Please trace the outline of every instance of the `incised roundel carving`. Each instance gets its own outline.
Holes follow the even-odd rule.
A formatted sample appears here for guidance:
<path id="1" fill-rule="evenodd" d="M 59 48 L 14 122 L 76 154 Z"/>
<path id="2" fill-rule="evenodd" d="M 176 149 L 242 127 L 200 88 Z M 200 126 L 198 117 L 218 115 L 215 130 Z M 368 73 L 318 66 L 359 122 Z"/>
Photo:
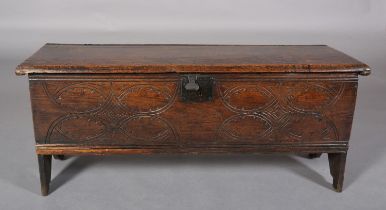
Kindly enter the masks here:
<path id="1" fill-rule="evenodd" d="M 333 122 L 324 115 L 326 109 L 336 103 L 342 95 L 344 88 L 344 83 L 332 83 L 327 85 L 316 82 L 306 82 L 298 83 L 294 82 L 290 85 L 286 82 L 272 83 L 274 82 L 248 82 L 250 83 L 217 82 L 218 90 L 224 105 L 235 114 L 224 121 L 218 130 L 218 134 L 219 138 L 233 139 L 236 141 L 242 141 L 250 139 L 262 140 L 279 142 L 278 141 L 292 142 L 316 139 L 330 141 L 338 141 L 339 137 L 337 129 Z M 304 129 L 310 127 L 315 129 Z"/>
<path id="2" fill-rule="evenodd" d="M 131 142 L 144 141 L 150 143 L 165 143 L 163 141 L 176 142 L 179 137 L 171 123 L 161 117 L 159 114 L 166 110 L 173 104 L 178 92 L 176 82 L 155 82 L 151 85 L 149 84 L 121 82 L 121 87 L 119 82 L 115 82 L 113 87 L 112 82 L 69 82 L 51 83 L 43 82 L 43 87 L 47 95 L 54 104 L 60 107 L 61 110 L 65 110 L 66 113 L 53 122 L 50 127 L 46 139 L 46 143 L 56 143 L 52 141 L 60 139 L 60 143 L 71 142 L 77 142 L 81 143 L 96 142 L 101 139 L 117 138 L 121 138 L 123 143 L 127 140 Z"/>

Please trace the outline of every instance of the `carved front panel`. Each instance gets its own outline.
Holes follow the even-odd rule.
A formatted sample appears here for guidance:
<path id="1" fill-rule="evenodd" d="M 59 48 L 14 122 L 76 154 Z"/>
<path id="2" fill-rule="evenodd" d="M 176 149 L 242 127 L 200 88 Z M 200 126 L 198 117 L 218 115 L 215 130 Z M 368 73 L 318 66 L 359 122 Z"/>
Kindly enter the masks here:
<path id="1" fill-rule="evenodd" d="M 347 141 L 351 124 L 352 117 L 355 100 L 355 91 L 356 87 L 355 82 L 307 79 L 303 78 L 298 80 L 290 80 L 282 79 L 275 81 L 267 80 L 255 81 L 251 82 L 245 81 L 240 82 L 236 81 L 230 81 L 218 82 L 218 88 L 223 102 L 226 107 L 235 114 L 224 121 L 219 130 L 219 136 L 226 140 L 232 139 L 236 142 L 244 142 L 248 143 L 254 140 L 261 142 L 272 143 L 283 142 L 287 143 L 318 142 Z"/>
<path id="2" fill-rule="evenodd" d="M 85 81 L 81 80 L 69 81 L 60 79 L 52 81 L 47 80 L 31 81 L 31 95 L 34 112 L 34 117 L 37 124 L 36 131 L 39 143 L 54 144 L 63 144 L 122 145 L 126 144 L 151 145 L 176 144 L 179 138 L 171 122 L 159 115 L 171 107 L 176 98 L 178 90 L 178 80 L 155 80 L 151 82 L 134 80 L 123 81 Z"/>
<path id="3" fill-rule="evenodd" d="M 36 141 L 40 144 L 153 146 L 165 146 L 236 145 L 271 144 L 291 144 L 314 143 L 318 144 L 348 141 L 350 133 L 356 94 L 356 78 L 338 78 L 321 75 L 310 76 L 298 75 L 283 76 L 265 75 L 213 75 L 214 81 L 213 100 L 202 102 L 186 102 L 181 99 L 181 77 L 173 74 L 165 76 L 131 75 L 119 76 L 99 76 L 95 75 L 73 76 L 32 76 L 30 81 L 32 106 L 34 116 Z"/>

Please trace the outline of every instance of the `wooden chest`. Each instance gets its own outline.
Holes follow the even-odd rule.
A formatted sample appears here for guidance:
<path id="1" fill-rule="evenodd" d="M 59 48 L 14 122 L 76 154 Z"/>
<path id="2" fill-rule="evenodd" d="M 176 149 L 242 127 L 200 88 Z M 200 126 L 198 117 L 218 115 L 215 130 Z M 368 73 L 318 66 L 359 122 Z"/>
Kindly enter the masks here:
<path id="1" fill-rule="evenodd" d="M 17 67 L 16 74 L 21 75 L 28 74 L 29 80 L 35 137 L 41 178 L 42 194 L 47 196 L 49 189 L 52 155 L 59 158 L 64 155 L 183 153 L 304 153 L 316 158 L 322 153 L 328 153 L 334 189 L 342 191 L 344 170 L 356 98 L 358 75 L 367 75 L 371 72 L 368 66 L 325 45 L 301 46 L 213 45 L 93 45 L 47 44 Z"/>

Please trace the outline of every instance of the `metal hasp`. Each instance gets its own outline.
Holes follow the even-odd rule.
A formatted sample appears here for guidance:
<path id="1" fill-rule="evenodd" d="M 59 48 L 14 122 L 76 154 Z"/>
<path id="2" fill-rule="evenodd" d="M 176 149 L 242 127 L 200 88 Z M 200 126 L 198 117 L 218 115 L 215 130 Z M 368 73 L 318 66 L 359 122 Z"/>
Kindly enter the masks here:
<path id="1" fill-rule="evenodd" d="M 187 102 L 200 102 L 211 101 L 213 98 L 213 90 L 214 80 L 211 76 L 205 75 L 194 74 L 190 74 L 188 75 L 183 75 L 182 78 L 181 87 L 181 91 L 182 101 Z"/>

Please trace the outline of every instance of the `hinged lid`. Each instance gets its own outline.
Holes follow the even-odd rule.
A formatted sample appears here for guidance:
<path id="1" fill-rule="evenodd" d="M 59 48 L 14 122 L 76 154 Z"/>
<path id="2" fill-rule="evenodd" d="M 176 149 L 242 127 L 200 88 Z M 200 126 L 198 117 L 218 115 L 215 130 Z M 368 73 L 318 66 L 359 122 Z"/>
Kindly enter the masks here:
<path id="1" fill-rule="evenodd" d="M 353 72 L 367 76 L 371 72 L 367 65 L 345 54 L 325 45 L 129 45 L 59 44 L 46 44 L 34 54 L 17 67 L 16 74 L 21 75 L 33 73 L 136 73 L 265 73 L 282 72 L 332 73 Z"/>

